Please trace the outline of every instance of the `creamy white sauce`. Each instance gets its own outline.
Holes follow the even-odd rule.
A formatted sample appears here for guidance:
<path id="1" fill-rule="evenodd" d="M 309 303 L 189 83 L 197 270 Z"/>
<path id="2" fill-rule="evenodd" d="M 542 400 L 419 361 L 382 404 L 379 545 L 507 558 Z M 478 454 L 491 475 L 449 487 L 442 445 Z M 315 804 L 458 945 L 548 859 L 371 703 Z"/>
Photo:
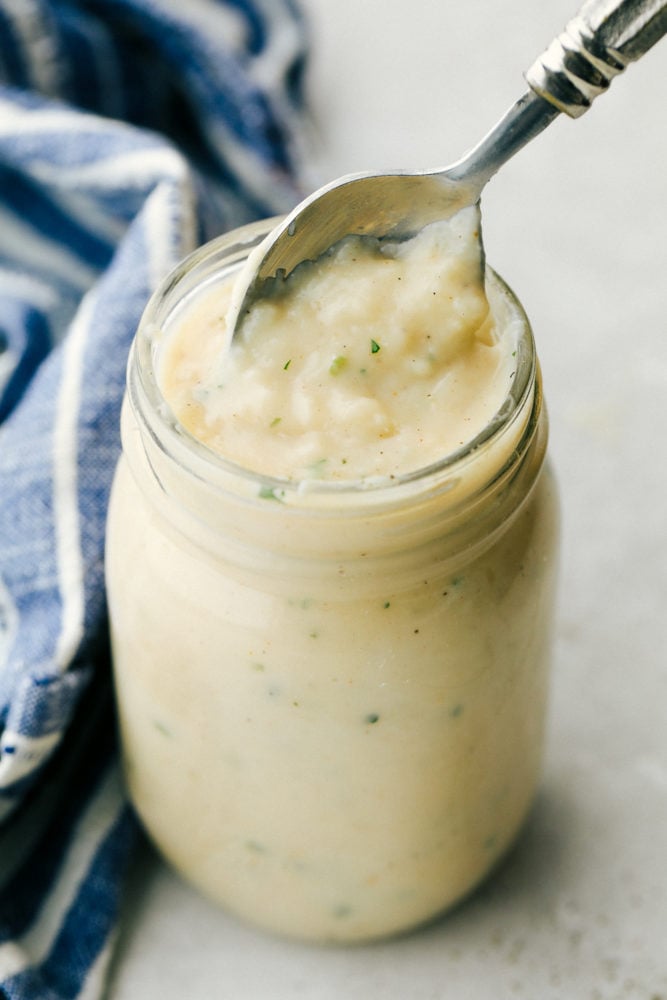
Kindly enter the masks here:
<path id="1" fill-rule="evenodd" d="M 233 286 L 230 280 L 209 287 L 172 323 L 160 375 L 164 392 L 178 418 L 197 438 L 233 461 L 265 474 L 292 479 L 348 480 L 400 475 L 426 466 L 465 445 L 489 422 L 508 392 L 513 365 L 512 330 L 507 330 L 501 344 L 485 291 L 478 208 L 472 206 L 448 222 L 434 224 L 406 243 L 384 245 L 362 238 L 349 238 L 319 261 L 302 266 L 282 284 L 278 293 L 254 306 L 230 352 L 225 356 L 225 316 Z"/>

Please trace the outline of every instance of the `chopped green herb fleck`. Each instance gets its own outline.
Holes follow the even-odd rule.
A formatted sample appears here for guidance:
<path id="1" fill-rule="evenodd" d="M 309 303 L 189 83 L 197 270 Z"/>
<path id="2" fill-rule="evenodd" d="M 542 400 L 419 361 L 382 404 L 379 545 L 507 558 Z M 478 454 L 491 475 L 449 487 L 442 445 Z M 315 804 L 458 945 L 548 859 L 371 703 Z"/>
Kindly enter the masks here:
<path id="1" fill-rule="evenodd" d="M 291 597 L 287 599 L 288 606 L 309 610 L 315 603 L 315 599 L 310 597 Z"/>
<path id="2" fill-rule="evenodd" d="M 376 724 L 379 720 L 380 716 L 376 713 L 370 713 L 366 715 L 364 720 L 365 724 L 372 725 Z"/>
<path id="3" fill-rule="evenodd" d="M 391 602 L 389 601 L 385 601 L 383 605 L 384 610 L 385 609 L 387 609 L 391 606 Z"/>
<path id="4" fill-rule="evenodd" d="M 318 637 L 319 635 L 318 631 L 313 631 L 309 633 L 309 637 L 313 639 L 319 638 Z"/>
<path id="5" fill-rule="evenodd" d="M 289 367 L 291 363 L 291 359 L 288 359 L 283 366 L 283 370 L 285 370 L 286 371 Z"/>
<path id="6" fill-rule="evenodd" d="M 373 339 L 371 339 L 371 353 L 374 354 L 378 353 L 381 349 L 379 344 Z"/>
<path id="7" fill-rule="evenodd" d="M 464 709 L 462 704 L 458 703 L 452 707 L 449 714 L 453 718 L 458 718 L 462 714 Z"/>
<path id="8" fill-rule="evenodd" d="M 280 416 L 275 416 L 277 417 L 274 417 L 269 426 L 271 427 L 275 427 L 276 426 L 280 423 L 282 419 Z"/>
<path id="9" fill-rule="evenodd" d="M 250 851 L 257 854 L 266 854 L 267 850 L 265 846 L 259 842 L 252 840 L 247 840 L 245 843 L 246 848 Z"/>
<path id="10" fill-rule="evenodd" d="M 333 375 L 338 375 L 347 367 L 348 363 L 347 357 L 340 355 L 334 358 L 329 367 L 329 373 Z"/>
<path id="11" fill-rule="evenodd" d="M 307 468 L 307 470 L 312 477 L 317 478 L 323 475 L 328 459 L 324 457 L 311 463 Z"/>
<path id="12" fill-rule="evenodd" d="M 272 487 L 264 486 L 259 489 L 259 497 L 262 499 L 274 500 L 278 502 L 283 502 L 282 498 Z"/>
<path id="13" fill-rule="evenodd" d="M 154 725 L 157 730 L 164 736 L 169 738 L 173 738 L 173 732 L 169 727 L 159 720 L 154 720 Z"/>

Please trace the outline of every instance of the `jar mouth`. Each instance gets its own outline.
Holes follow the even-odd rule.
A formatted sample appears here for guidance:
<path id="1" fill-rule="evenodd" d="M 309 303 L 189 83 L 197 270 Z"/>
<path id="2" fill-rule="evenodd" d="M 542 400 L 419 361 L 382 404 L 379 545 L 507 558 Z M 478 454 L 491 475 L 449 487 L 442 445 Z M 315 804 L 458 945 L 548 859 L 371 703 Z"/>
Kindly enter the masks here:
<path id="1" fill-rule="evenodd" d="M 442 493 L 455 488 L 468 466 L 506 434 L 517 439 L 506 461 L 497 469 L 492 481 L 496 481 L 525 451 L 533 436 L 541 404 L 541 394 L 536 389 L 537 362 L 532 329 L 521 304 L 504 280 L 490 268 L 486 268 L 486 289 L 494 317 L 501 325 L 512 324 L 516 329 L 515 372 L 504 400 L 483 429 L 468 442 L 431 463 L 406 472 L 383 476 L 331 480 L 311 478 L 299 480 L 260 473 L 229 459 L 200 441 L 178 420 L 162 392 L 158 376 L 160 353 L 164 332 L 176 307 L 206 283 L 239 266 L 276 224 L 277 218 L 247 225 L 206 244 L 188 256 L 162 281 L 147 304 L 131 350 L 128 367 L 128 395 L 131 407 L 139 414 L 158 448 L 203 481 L 252 499 L 274 499 L 295 507 L 326 506 L 353 500 L 362 505 L 385 503 L 424 491 Z"/>

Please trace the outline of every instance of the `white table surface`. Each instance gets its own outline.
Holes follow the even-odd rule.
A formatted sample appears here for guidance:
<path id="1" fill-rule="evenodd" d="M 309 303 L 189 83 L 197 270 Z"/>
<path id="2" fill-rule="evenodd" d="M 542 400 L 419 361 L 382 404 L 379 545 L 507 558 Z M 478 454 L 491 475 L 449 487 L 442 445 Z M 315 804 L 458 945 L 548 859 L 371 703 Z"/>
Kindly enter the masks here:
<path id="1" fill-rule="evenodd" d="M 667 1000 L 667 361 L 667 41 L 662 41 L 580 120 L 559 119 L 490 184 L 483 203 L 487 257 L 519 294 L 532 320 L 544 371 L 552 425 L 551 451 L 560 476 L 563 511 L 563 551 L 550 730 L 542 791 L 520 843 L 501 869 L 475 896 L 433 927 L 395 942 L 353 949 L 330 949 L 284 943 L 245 927 L 201 899 L 147 851 L 134 868 L 107 1000 L 606 1000 Z M 455 5 L 438 0 L 305 0 L 312 17 L 313 49 L 310 85 L 321 147 L 318 169 L 322 180 L 356 169 L 437 165 L 451 161 L 476 141 L 523 89 L 521 73 L 574 11 L 573 0 L 469 0 Z"/>

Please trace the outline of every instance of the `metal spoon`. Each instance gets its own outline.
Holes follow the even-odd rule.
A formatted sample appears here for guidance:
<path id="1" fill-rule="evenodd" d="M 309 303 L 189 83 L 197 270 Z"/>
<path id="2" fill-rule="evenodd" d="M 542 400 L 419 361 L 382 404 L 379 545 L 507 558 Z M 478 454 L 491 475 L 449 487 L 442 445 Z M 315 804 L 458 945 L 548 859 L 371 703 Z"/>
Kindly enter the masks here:
<path id="1" fill-rule="evenodd" d="M 455 163 L 443 169 L 345 175 L 313 193 L 298 205 L 253 252 L 238 278 L 227 324 L 230 341 L 255 301 L 267 293 L 267 281 L 284 278 L 305 260 L 314 260 L 346 235 L 359 234 L 395 240 L 409 238 L 429 223 L 446 218 L 478 200 L 485 185 L 499 167 L 548 126 L 563 111 L 571 117 L 580 117 L 628 64 L 638 59 L 667 32 L 667 0 L 589 0 L 524 75 L 530 89 L 471 151 Z"/>

